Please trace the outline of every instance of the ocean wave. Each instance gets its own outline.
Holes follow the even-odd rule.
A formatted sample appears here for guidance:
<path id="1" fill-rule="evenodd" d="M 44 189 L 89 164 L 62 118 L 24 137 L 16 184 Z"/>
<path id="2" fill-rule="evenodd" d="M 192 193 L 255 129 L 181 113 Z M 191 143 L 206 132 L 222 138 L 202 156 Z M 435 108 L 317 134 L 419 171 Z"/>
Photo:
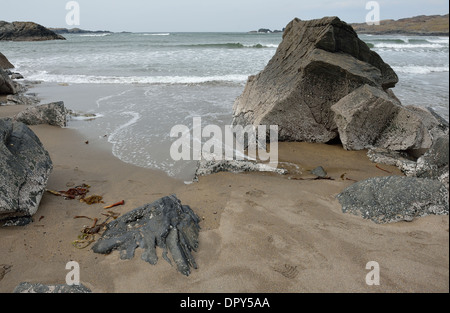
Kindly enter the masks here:
<path id="1" fill-rule="evenodd" d="M 100 37 L 109 36 L 112 34 L 110 33 L 103 33 L 99 34 L 84 34 L 78 35 L 81 37 Z"/>
<path id="2" fill-rule="evenodd" d="M 145 34 L 141 34 L 139 35 L 146 36 L 168 36 L 171 34 L 169 33 L 143 33 Z"/>
<path id="3" fill-rule="evenodd" d="M 28 79 L 32 80 L 57 83 L 86 84 L 199 84 L 206 83 L 227 82 L 240 83 L 244 82 L 248 79 L 248 75 L 236 74 L 209 76 L 130 76 L 107 76 L 73 75 L 66 75 L 50 74 L 45 71 L 41 72 L 42 73 L 28 75 Z"/>
<path id="4" fill-rule="evenodd" d="M 374 46 L 376 48 L 381 48 L 402 49 L 412 49 L 423 48 L 434 49 L 445 48 L 446 46 L 441 44 L 435 43 L 424 43 L 418 44 L 402 43 L 404 44 L 398 43 L 387 43 L 383 42 L 381 43 L 375 43 Z"/>
<path id="5" fill-rule="evenodd" d="M 275 44 L 264 44 L 264 45 L 259 43 L 255 44 L 230 43 L 209 43 L 207 44 L 201 44 L 183 45 L 183 47 L 202 48 L 221 48 L 232 49 L 253 48 L 276 48 L 279 46 Z"/>
<path id="6" fill-rule="evenodd" d="M 393 70 L 400 73 L 417 74 L 427 74 L 435 72 L 449 72 L 449 66 L 436 67 L 430 66 L 419 66 L 412 65 L 408 66 L 392 66 Z"/>

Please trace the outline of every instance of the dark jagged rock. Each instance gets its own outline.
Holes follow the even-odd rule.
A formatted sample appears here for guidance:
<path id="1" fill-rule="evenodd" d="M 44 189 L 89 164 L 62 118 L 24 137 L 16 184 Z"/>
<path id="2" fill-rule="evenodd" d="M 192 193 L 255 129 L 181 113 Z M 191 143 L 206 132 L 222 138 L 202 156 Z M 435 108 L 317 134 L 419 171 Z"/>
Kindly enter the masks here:
<path id="1" fill-rule="evenodd" d="M 151 264 L 156 264 L 158 259 L 155 248 L 158 246 L 164 249 L 163 258 L 171 264 L 172 263 L 167 254 L 169 250 L 179 272 L 187 276 L 190 274 L 190 267 L 197 268 L 194 258 L 191 253 L 192 250 L 196 251 L 198 246 L 199 218 L 188 205 L 182 205 L 179 199 L 175 195 L 171 195 L 160 199 L 154 202 L 135 209 L 123 215 L 117 219 L 107 224 L 107 228 L 100 239 L 95 244 L 92 249 L 95 253 L 108 254 L 114 250 L 120 250 L 120 259 L 130 259 L 134 257 L 135 249 L 140 246 L 143 250 L 141 258 L 145 261 Z"/>
<path id="2" fill-rule="evenodd" d="M 382 89 L 393 88 L 398 81 L 398 77 L 389 65 L 385 63 L 377 53 L 373 51 L 361 40 L 350 26 L 336 17 L 327 17 L 318 20 L 304 21 L 295 19 L 287 25 L 283 35 L 283 39 L 276 52 L 263 71 L 254 76 L 250 76 L 243 93 L 236 101 L 233 108 L 233 125 L 279 125 L 279 141 L 327 142 L 338 136 L 337 128 L 331 106 L 356 89 L 366 84 Z"/>
<path id="3" fill-rule="evenodd" d="M 6 57 L 7 56 L 3 55 L 0 51 L 0 69 L 10 69 L 14 68 L 14 64 L 13 66 Z"/>
<path id="4" fill-rule="evenodd" d="M 415 218 L 432 214 L 441 215 L 448 215 L 449 211 L 449 193 L 447 187 L 442 183 L 437 180 L 425 179 L 413 177 L 392 176 L 371 178 L 355 183 L 340 193 L 337 197 L 342 206 L 343 213 L 351 213 L 373 221 L 376 223 L 389 223 L 401 221 L 411 221 Z"/>
<path id="5" fill-rule="evenodd" d="M 0 176 L 2 179 L 0 181 L 0 224 L 15 225 L 23 225 L 31 221 L 31 217 L 37 210 L 46 187 L 48 179 L 53 167 L 52 162 L 48 153 L 42 145 L 39 139 L 25 124 L 18 122 L 14 122 L 8 119 L 0 119 Z"/>
<path id="6" fill-rule="evenodd" d="M 45 285 L 40 283 L 36 283 L 22 282 L 14 289 L 13 293 L 91 293 L 92 291 L 88 288 L 81 284 L 79 285 L 68 285 L 64 284 L 58 285 Z"/>
<path id="7" fill-rule="evenodd" d="M 15 22 L 9 23 L 4 21 L 0 21 L 0 40 L 11 41 L 34 41 L 57 40 L 66 40 L 63 36 L 57 34 L 41 25 L 31 22 Z"/>

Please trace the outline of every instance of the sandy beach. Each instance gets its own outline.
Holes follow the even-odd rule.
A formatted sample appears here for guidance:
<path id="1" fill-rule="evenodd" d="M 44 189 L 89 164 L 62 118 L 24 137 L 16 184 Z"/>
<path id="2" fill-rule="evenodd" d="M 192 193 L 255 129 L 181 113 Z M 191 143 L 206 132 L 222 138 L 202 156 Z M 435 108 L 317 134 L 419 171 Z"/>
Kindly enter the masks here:
<path id="1" fill-rule="evenodd" d="M 54 168 L 48 183 L 48 190 L 62 190 L 85 183 L 91 186 L 90 194 L 102 195 L 106 205 L 125 199 L 125 204 L 111 209 L 121 214 L 170 194 L 176 194 L 183 204 L 189 205 L 201 219 L 200 246 L 194 254 L 198 267 L 186 278 L 161 257 L 162 250 L 158 250 L 159 261 L 154 267 L 140 259 L 140 248 L 132 260 L 120 260 L 118 252 L 105 255 L 96 254 L 89 248 L 77 249 L 72 244 L 89 220 L 73 218 L 82 215 L 102 219 L 103 204 L 91 205 L 45 193 L 32 224 L 22 227 L 0 227 L 0 264 L 11 265 L 10 269 L 0 281 L 0 292 L 9 293 L 21 282 L 52 284 L 64 284 L 67 272 L 66 263 L 73 260 L 80 264 L 81 283 L 96 293 L 137 292 L 168 292 L 172 293 L 229 292 L 245 293 L 254 292 L 449 292 L 449 216 L 428 216 L 411 221 L 380 225 L 353 215 L 342 213 L 340 205 L 335 196 L 352 183 L 370 177 L 402 174 L 397 168 L 383 165 L 384 172 L 367 159 L 366 151 L 346 151 L 339 145 L 300 143 L 279 143 L 280 166 L 286 166 L 291 171 L 287 176 L 270 173 L 220 173 L 200 178 L 198 183 L 186 184 L 161 172 L 142 168 L 127 164 L 114 157 L 110 151 L 85 143 L 86 139 L 76 130 L 45 125 L 31 127 L 50 154 Z M 380 266 L 380 286 L 366 285 L 366 263 L 376 261 Z M 308 172 L 319 165 L 324 167 L 333 180 L 301 180 L 297 179 L 315 177 Z M 11 116 L 24 108 L 20 106 L 0 107 L 0 117 Z"/>

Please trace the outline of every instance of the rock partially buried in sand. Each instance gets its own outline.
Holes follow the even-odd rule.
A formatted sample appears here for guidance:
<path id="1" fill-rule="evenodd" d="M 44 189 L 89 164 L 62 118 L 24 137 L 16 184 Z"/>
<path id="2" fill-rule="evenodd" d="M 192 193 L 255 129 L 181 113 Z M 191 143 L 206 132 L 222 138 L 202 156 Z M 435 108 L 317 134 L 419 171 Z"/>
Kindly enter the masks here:
<path id="1" fill-rule="evenodd" d="M 6 225 L 23 225 L 31 222 L 31 217 L 37 210 L 46 187 L 48 179 L 53 167 L 52 162 L 48 153 L 44 148 L 38 137 L 25 125 L 19 122 L 14 122 L 8 119 L 0 119 L 0 176 L 2 179 L 0 181 L 0 224 L 6 223 Z"/>
<path id="2" fill-rule="evenodd" d="M 449 192 L 445 185 L 436 180 L 424 179 L 413 177 L 392 176 L 371 178 L 355 183 L 340 193 L 337 197 L 342 206 L 343 213 L 351 213 L 373 221 L 380 224 L 404 221 L 411 221 L 415 218 L 432 214 L 439 215 L 448 215 L 449 211 Z"/>
<path id="3" fill-rule="evenodd" d="M 338 135 L 333 113 L 330 108 L 334 104 L 357 88 L 366 84 L 382 89 L 393 88 L 398 81 L 398 77 L 389 65 L 385 63 L 377 53 L 373 51 L 361 40 L 350 26 L 336 17 L 328 17 L 317 20 L 305 21 L 295 19 L 287 25 L 283 35 L 283 40 L 279 46 L 276 53 L 262 72 L 249 78 L 243 93 L 236 101 L 233 108 L 233 125 L 279 125 L 279 141 L 329 142 Z"/>
<path id="4" fill-rule="evenodd" d="M 36 283 L 22 282 L 14 289 L 13 293 L 91 293 L 90 289 L 81 284 L 79 285 L 68 285 L 64 284 L 58 285 L 45 285 L 40 283 Z"/>
<path id="5" fill-rule="evenodd" d="M 108 254 L 114 250 L 120 250 L 120 259 L 130 259 L 134 257 L 135 249 L 140 246 L 143 250 L 141 258 L 145 261 L 153 265 L 157 263 L 158 258 L 156 252 L 156 245 L 164 249 L 163 258 L 171 264 L 172 263 L 167 254 L 169 250 L 179 272 L 187 276 L 190 274 L 190 267 L 197 268 L 194 258 L 191 253 L 192 249 L 195 252 L 198 246 L 199 218 L 188 205 L 182 205 L 180 201 L 174 194 L 160 199 L 154 202 L 135 209 L 125 214 L 108 224 L 106 230 L 92 248 L 95 253 Z"/>
<path id="6" fill-rule="evenodd" d="M 268 164 L 253 162 L 255 161 L 233 160 L 207 160 L 203 159 L 198 161 L 197 168 L 194 177 L 193 181 L 198 181 L 199 176 L 204 176 L 220 172 L 242 173 L 243 172 L 272 172 L 283 175 L 287 174 L 288 171 L 285 169 L 275 167 Z"/>

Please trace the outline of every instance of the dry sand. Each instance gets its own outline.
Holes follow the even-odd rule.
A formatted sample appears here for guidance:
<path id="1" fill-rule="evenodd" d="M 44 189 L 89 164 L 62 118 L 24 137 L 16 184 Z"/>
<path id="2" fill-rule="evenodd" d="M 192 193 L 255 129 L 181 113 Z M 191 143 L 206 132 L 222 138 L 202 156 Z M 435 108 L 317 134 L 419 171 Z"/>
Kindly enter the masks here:
<path id="1" fill-rule="evenodd" d="M 292 172 L 285 176 L 268 173 L 220 173 L 200 178 L 199 182 L 188 185 L 161 172 L 135 167 L 117 159 L 109 152 L 90 144 L 75 130 L 42 125 L 32 127 L 50 154 L 55 166 L 48 183 L 48 189 L 64 190 L 71 186 L 85 183 L 92 186 L 90 194 L 102 195 L 107 205 L 124 199 L 126 204 L 112 209 L 122 214 L 166 195 L 175 194 L 201 217 L 200 247 L 194 255 L 199 267 L 188 277 L 182 275 L 161 257 L 155 267 L 141 260 L 139 248 L 133 260 L 120 260 L 117 251 L 107 255 L 94 254 L 90 248 L 76 249 L 71 244 L 78 236 L 83 226 L 92 223 L 86 219 L 73 219 L 77 215 L 102 218 L 103 204 L 88 205 L 74 200 L 68 200 L 46 193 L 34 218 L 34 222 L 24 227 L 0 227 L 0 264 L 13 265 L 0 281 L 0 292 L 10 293 L 21 282 L 52 284 L 63 284 L 69 271 L 65 269 L 66 263 L 73 260 L 80 264 L 81 283 L 97 293 L 110 292 L 323 292 L 449 292 L 449 216 L 428 216 L 412 221 L 386 225 L 379 225 L 356 216 L 342 213 L 340 205 L 335 196 L 354 181 L 376 176 L 402 175 L 395 167 L 381 166 L 393 175 L 381 170 L 368 160 L 364 151 L 352 152 L 344 151 L 340 145 L 297 143 L 279 143 L 280 159 Z M 380 264 L 380 286 L 366 285 L 366 265 L 371 260 Z M 307 172 L 321 164 L 334 180 L 298 180 L 294 178 L 314 177 Z M 0 107 L 0 116 L 8 116 L 20 111 L 22 107 Z"/>

